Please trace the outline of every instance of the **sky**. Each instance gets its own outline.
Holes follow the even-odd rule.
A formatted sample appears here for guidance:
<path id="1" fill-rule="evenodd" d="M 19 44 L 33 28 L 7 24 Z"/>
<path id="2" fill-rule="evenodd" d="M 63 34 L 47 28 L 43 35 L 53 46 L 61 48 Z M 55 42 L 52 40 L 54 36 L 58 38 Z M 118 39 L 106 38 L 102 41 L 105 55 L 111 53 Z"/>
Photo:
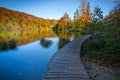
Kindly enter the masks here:
<path id="1" fill-rule="evenodd" d="M 63 16 L 66 11 L 72 19 L 74 15 L 74 12 L 77 11 L 75 10 L 79 8 L 80 4 L 80 0 L 0 0 L 0 7 L 8 8 L 9 9 L 18 11 L 23 12 L 34 15 L 35 16 L 44 18 L 49 19 L 59 19 Z M 93 11 L 93 8 L 98 5 L 100 6 L 102 11 L 103 11 L 103 15 L 106 16 L 113 7 L 115 3 L 114 2 L 113 4 L 114 0 L 88 0 L 90 3 L 91 11 Z"/>

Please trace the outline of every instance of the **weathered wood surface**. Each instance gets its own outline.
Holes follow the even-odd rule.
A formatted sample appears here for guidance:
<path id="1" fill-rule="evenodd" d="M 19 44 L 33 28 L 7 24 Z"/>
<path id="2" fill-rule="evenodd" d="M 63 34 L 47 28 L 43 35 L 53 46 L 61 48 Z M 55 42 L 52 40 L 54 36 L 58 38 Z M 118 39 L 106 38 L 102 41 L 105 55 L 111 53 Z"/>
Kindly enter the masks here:
<path id="1" fill-rule="evenodd" d="M 81 46 L 85 40 L 87 40 L 90 36 L 91 38 L 91 35 L 88 35 L 84 36 L 81 38 L 73 41 L 68 44 L 61 49 L 57 52 L 55 54 L 52 58 L 48 65 L 48 69 L 44 77 L 44 80 L 89 80 L 89 78 L 84 67 L 84 66 L 81 61 L 80 56 L 80 50 Z"/>

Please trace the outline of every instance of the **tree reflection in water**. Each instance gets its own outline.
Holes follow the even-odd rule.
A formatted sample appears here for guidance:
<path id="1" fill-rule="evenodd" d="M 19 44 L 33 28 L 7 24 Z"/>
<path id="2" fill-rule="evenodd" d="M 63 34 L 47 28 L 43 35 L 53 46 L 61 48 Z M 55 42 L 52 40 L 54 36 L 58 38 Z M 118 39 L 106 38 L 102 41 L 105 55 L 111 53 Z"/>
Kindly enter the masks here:
<path id="1" fill-rule="evenodd" d="M 65 38 L 59 38 L 58 48 L 60 49 L 69 42 L 70 42 L 70 40 Z"/>
<path id="2" fill-rule="evenodd" d="M 48 48 L 52 45 L 52 41 L 50 40 L 48 40 L 44 38 L 43 38 L 40 40 L 40 44 L 43 46 L 41 47 Z"/>

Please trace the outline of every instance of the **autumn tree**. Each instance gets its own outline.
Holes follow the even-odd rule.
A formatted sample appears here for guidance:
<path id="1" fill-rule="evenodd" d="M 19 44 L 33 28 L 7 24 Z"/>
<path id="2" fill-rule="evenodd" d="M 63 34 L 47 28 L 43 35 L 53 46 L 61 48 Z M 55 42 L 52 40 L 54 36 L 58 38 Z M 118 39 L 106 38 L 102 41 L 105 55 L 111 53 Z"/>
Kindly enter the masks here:
<path id="1" fill-rule="evenodd" d="M 90 21 L 85 25 L 87 26 L 83 28 L 84 30 L 91 33 L 98 32 L 102 32 L 104 27 L 103 22 L 103 17 L 102 13 L 103 13 L 100 7 L 98 6 L 97 5 L 94 9 L 94 11 L 91 15 Z"/>
<path id="2" fill-rule="evenodd" d="M 76 21 L 79 16 L 79 10 L 77 8 L 76 11 L 74 13 L 74 23 Z"/>
<path id="3" fill-rule="evenodd" d="M 61 16 L 61 18 L 58 22 L 53 29 L 56 30 L 54 29 L 58 30 L 69 29 L 71 27 L 72 23 L 72 22 L 68 14 L 66 12 L 62 18 Z"/>
<path id="4" fill-rule="evenodd" d="M 74 23 L 77 29 L 84 27 L 87 24 L 87 22 L 89 22 L 90 21 L 90 5 L 89 2 L 87 0 L 81 0 L 81 7 L 80 7 L 80 10 L 76 10 L 75 14 L 74 14 Z M 76 16 L 76 15 L 78 15 Z M 78 11 L 79 11 L 79 12 Z M 79 14 L 79 15 L 78 14 Z M 77 17 L 77 18 L 76 18 Z"/>
<path id="5" fill-rule="evenodd" d="M 45 29 L 49 30 L 54 24 L 51 23 L 51 20 L 49 20 L 41 18 L 36 17 L 32 15 L 21 12 L 15 11 L 0 7 L 0 30 L 10 31 L 14 31 L 12 30 L 17 31 L 34 31 L 34 32 L 39 29 L 40 31 L 40 29 L 47 30 Z"/>

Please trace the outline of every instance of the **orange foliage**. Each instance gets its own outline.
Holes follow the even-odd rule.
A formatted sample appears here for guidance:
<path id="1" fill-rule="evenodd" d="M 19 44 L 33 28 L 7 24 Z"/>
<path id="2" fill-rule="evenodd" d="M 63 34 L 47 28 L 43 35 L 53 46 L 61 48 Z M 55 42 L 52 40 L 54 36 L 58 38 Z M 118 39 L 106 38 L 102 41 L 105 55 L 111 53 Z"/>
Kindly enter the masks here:
<path id="1" fill-rule="evenodd" d="M 68 14 L 66 12 L 62 18 L 61 16 L 61 18 L 58 22 L 59 26 L 63 28 L 67 28 L 71 26 L 72 22 Z"/>
<path id="2" fill-rule="evenodd" d="M 84 27 L 86 23 L 90 21 L 90 7 L 88 2 L 86 1 L 88 0 L 81 0 L 82 2 L 82 6 L 80 12 L 81 13 L 78 17 L 76 21 L 76 22 L 80 27 Z"/>
<path id="3" fill-rule="evenodd" d="M 9 31 L 14 30 L 37 30 L 42 28 L 40 27 L 47 28 L 51 28 L 51 24 L 53 26 L 54 25 L 56 24 L 54 24 L 55 20 L 53 21 L 54 20 L 49 20 L 41 18 L 36 17 L 32 15 L 21 12 L 13 11 L 14 10 L 9 10 L 5 8 L 1 8 L 0 6 L 0 30 L 5 30 Z M 48 27 L 45 27 L 46 26 Z"/>

